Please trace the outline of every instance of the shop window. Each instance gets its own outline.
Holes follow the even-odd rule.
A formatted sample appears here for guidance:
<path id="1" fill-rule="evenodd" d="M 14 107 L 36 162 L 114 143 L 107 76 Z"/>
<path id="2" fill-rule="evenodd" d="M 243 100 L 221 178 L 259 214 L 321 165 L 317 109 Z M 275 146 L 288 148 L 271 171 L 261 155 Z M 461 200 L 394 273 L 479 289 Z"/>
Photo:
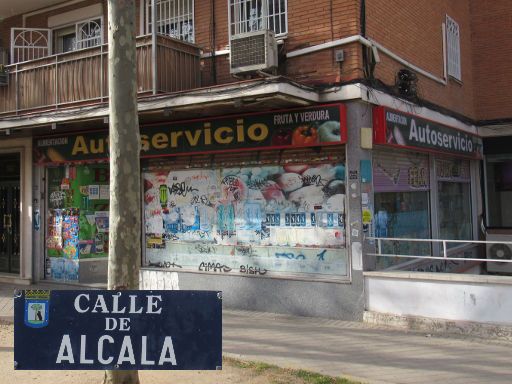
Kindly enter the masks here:
<path id="1" fill-rule="evenodd" d="M 447 62 L 447 67 L 448 75 L 460 81 L 462 80 L 461 75 L 461 63 L 460 40 L 460 29 L 458 23 L 453 19 L 446 14 L 446 40 Z"/>
<path id="2" fill-rule="evenodd" d="M 287 21 L 287 0 L 229 0 L 230 24 L 230 34 L 233 35 L 250 32 L 257 31 L 264 29 L 269 29 L 275 32 L 276 36 L 281 36 L 286 34 L 288 30 Z"/>
<path id="3" fill-rule="evenodd" d="M 429 192 L 395 192 L 379 193 L 375 194 L 375 233 L 376 237 L 385 238 L 387 237 L 394 238 L 427 239 L 431 238 L 430 227 Z M 431 251 L 430 244 L 422 242 L 394 241 L 383 241 L 381 252 L 387 254 L 394 254 L 420 256 L 430 255 Z M 380 270 L 386 268 L 409 261 L 406 258 L 379 258 L 377 264 Z"/>
<path id="4" fill-rule="evenodd" d="M 391 153 L 393 152 L 376 152 L 373 161 L 373 169 L 375 194 L 374 199 L 374 225 L 375 237 L 382 238 L 431 239 L 430 211 L 429 200 L 430 193 L 428 156 L 407 152 Z M 381 242 L 381 253 L 392 255 L 426 256 L 431 254 L 431 247 L 429 242 L 423 242 L 385 240 Z M 379 257 L 376 261 L 377 269 L 384 269 L 409 264 L 412 259 L 397 257 Z"/>
<path id="5" fill-rule="evenodd" d="M 492 156 L 488 156 L 486 160 L 486 178 L 487 186 L 486 190 L 487 196 L 487 224 L 489 227 L 502 228 L 512 228 L 512 160 Z"/>
<path id="6" fill-rule="evenodd" d="M 103 41 L 103 35 L 102 18 L 94 18 L 96 19 L 87 20 L 71 25 L 57 29 L 53 31 L 54 39 L 55 53 L 62 53 L 101 45 Z"/>
<path id="7" fill-rule="evenodd" d="M 108 245 L 109 223 L 108 215 L 109 207 L 109 172 L 107 164 L 92 164 L 86 165 L 51 167 L 47 169 L 47 216 L 45 244 L 46 252 L 46 277 L 55 280 L 76 282 L 80 280 L 79 262 L 88 259 L 106 259 L 108 255 Z"/>
<path id="8" fill-rule="evenodd" d="M 208 169 L 174 169 L 175 165 L 146 166 L 144 172 L 145 252 L 144 265 L 148 267 L 169 268 L 202 272 L 265 276 L 293 276 L 308 278 L 340 278 L 348 276 L 348 266 L 345 242 L 345 170 L 343 162 L 323 164 L 273 164 L 246 166 L 220 166 Z M 260 163 L 267 156 L 263 154 L 258 156 Z"/>
<path id="9" fill-rule="evenodd" d="M 195 39 L 194 28 L 194 0 L 156 0 L 156 19 L 157 33 L 193 43 Z M 152 22 L 151 17 L 152 13 L 151 4 L 151 0 L 146 0 L 146 29 L 147 33 L 152 33 Z"/>
<path id="10" fill-rule="evenodd" d="M 439 198 L 438 209 L 439 235 L 441 239 L 472 240 L 472 212 L 471 208 L 470 175 L 470 167 L 468 161 L 458 160 L 446 160 L 436 159 L 436 171 L 438 182 L 438 194 Z M 460 244 L 452 243 L 448 247 L 454 247 Z"/>

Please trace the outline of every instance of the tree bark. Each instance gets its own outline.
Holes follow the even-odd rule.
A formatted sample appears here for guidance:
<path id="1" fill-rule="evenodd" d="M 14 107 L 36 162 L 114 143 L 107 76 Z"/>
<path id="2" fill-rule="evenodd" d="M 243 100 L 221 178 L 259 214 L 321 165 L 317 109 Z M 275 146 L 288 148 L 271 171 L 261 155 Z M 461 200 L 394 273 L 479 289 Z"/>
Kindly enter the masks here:
<path id="1" fill-rule="evenodd" d="M 110 188 L 110 204 L 109 219 L 110 223 L 108 273 L 108 289 L 139 289 L 139 271 L 141 255 L 141 228 L 140 165 L 139 161 L 140 147 L 137 106 L 137 88 L 135 38 L 135 7 L 134 0 L 108 0 L 108 42 L 109 104 Z M 104 384 L 139 384 L 138 371 L 105 371 Z"/>

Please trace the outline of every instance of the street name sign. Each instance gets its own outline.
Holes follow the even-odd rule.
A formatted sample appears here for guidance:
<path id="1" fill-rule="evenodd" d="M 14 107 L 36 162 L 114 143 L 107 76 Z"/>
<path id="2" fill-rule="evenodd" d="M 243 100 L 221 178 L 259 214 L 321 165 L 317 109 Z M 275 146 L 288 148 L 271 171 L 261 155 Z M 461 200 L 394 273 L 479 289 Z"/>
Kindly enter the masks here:
<path id="1" fill-rule="evenodd" d="M 222 292 L 210 291 L 110 290 L 26 290 L 15 292 L 14 305 L 14 364 L 16 369 L 31 370 L 209 370 L 222 369 Z"/>

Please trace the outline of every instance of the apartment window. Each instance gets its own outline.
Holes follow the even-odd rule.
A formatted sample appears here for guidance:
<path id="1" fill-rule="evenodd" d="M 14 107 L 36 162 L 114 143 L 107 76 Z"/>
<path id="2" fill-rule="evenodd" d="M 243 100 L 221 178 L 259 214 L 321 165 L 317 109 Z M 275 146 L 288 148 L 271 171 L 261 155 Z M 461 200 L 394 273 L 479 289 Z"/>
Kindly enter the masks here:
<path id="1" fill-rule="evenodd" d="M 194 0 L 158 0 L 155 2 L 156 12 L 156 19 L 157 33 L 193 43 L 195 39 L 194 30 Z M 152 29 L 152 22 L 151 17 L 152 13 L 151 4 L 151 0 L 146 0 L 146 29 L 147 33 L 151 33 Z"/>
<path id="2" fill-rule="evenodd" d="M 102 43 L 102 26 L 101 19 L 97 19 L 81 22 L 76 24 L 76 49 L 80 49 L 87 48 L 99 45 Z"/>
<path id="3" fill-rule="evenodd" d="M 233 35 L 266 29 L 273 30 L 278 37 L 287 34 L 287 0 L 229 0 L 230 26 L 230 34 Z"/>
<path id="4" fill-rule="evenodd" d="M 88 48 L 100 45 L 103 43 L 103 27 L 102 18 L 96 18 L 94 19 L 86 20 L 70 25 L 56 29 L 53 31 L 54 41 L 55 53 L 61 53 Z"/>
<path id="5" fill-rule="evenodd" d="M 448 75 L 460 81 L 462 80 L 461 75 L 460 35 L 460 30 L 459 26 L 457 22 L 447 15 L 446 18 L 446 38 L 447 60 L 447 67 Z"/>

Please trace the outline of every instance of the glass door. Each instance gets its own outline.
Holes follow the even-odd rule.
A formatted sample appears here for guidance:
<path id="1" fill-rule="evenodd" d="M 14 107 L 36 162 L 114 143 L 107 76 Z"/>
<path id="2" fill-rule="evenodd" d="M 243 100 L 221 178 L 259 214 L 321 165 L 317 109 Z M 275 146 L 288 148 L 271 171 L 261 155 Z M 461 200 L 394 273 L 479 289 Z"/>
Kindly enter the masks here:
<path id="1" fill-rule="evenodd" d="M 4 170 L 0 176 L 0 272 L 9 273 L 19 273 L 20 263 L 20 160 L 19 154 L 12 154 L 8 155 L 0 155 L 0 161 L 3 165 Z"/>

